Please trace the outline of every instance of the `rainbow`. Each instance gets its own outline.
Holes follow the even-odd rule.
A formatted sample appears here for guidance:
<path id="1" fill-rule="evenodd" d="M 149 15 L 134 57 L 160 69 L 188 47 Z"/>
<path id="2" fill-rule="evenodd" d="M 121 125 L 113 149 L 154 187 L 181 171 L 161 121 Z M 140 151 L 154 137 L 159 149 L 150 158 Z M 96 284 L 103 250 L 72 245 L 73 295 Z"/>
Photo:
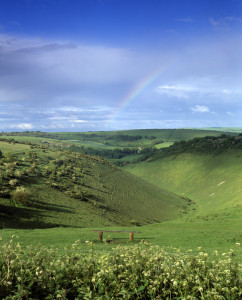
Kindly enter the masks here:
<path id="1" fill-rule="evenodd" d="M 153 72 L 143 79 L 130 90 L 120 102 L 116 109 L 114 111 L 110 116 L 108 119 L 107 123 L 113 122 L 122 111 L 135 99 L 151 85 L 166 69 L 167 68 L 164 67 L 160 68 L 154 72 Z"/>

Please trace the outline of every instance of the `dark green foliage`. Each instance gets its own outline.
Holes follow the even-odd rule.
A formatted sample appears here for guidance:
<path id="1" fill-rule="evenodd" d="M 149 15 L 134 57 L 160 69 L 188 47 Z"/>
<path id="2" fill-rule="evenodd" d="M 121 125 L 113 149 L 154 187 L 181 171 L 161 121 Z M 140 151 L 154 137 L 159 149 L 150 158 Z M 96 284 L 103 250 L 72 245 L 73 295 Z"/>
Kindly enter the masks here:
<path id="1" fill-rule="evenodd" d="M 130 135 L 126 135 L 118 133 L 119 134 L 114 134 L 107 137 L 106 139 L 108 140 L 123 141 L 136 141 L 142 139 L 142 136 L 140 135 L 134 135 L 136 136 Z"/>
<path id="2" fill-rule="evenodd" d="M 195 138 L 191 140 L 185 141 L 185 140 L 177 142 L 167 148 L 163 148 L 158 150 L 155 154 L 150 155 L 149 160 L 152 160 L 167 156 L 168 155 L 172 155 L 182 153 L 205 154 L 209 154 L 216 155 L 230 150 L 237 149 L 242 149 L 242 136 L 232 136 L 224 134 L 217 137 L 215 136 L 208 136 L 200 138 Z M 145 156 L 140 160 L 145 160 L 149 157 Z"/>
<path id="3" fill-rule="evenodd" d="M 68 149 L 72 151 L 82 153 L 86 155 L 93 155 L 102 157 L 115 159 L 119 159 L 127 155 L 134 154 L 138 153 L 137 152 L 137 149 L 128 149 L 130 148 L 119 149 L 117 148 L 112 150 L 106 149 L 97 149 L 89 147 L 85 147 L 81 146 L 71 145 Z"/>

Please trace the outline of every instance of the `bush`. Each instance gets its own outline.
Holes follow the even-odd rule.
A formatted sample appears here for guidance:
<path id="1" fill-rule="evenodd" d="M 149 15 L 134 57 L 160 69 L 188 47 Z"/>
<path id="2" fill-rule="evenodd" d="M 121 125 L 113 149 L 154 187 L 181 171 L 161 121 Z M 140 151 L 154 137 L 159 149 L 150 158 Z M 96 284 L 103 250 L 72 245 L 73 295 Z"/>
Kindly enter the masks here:
<path id="1" fill-rule="evenodd" d="M 29 204 L 30 200 L 30 196 L 25 190 L 23 187 L 17 187 L 17 189 L 13 192 L 12 196 L 12 200 L 17 203 L 19 203 L 25 205 Z"/>
<path id="2" fill-rule="evenodd" d="M 63 253 L 58 250 L 29 246 L 25 249 L 11 241 L 0 249 L 0 293 L 3 299 L 191 299 L 240 299 L 241 295 L 239 277 L 241 271 L 234 260 L 236 256 L 233 251 L 219 255 L 216 250 L 211 255 L 200 250 L 183 254 L 179 249 L 171 248 L 167 251 L 162 248 L 143 244 L 134 246 L 113 248 L 113 251 L 103 252 L 93 250 L 92 242 L 87 242 L 91 247 L 89 252 L 80 251 L 80 241 L 76 241 L 68 252 Z"/>
<path id="3" fill-rule="evenodd" d="M 12 186 L 16 186 L 18 182 L 18 180 L 17 179 L 13 179 L 9 181 L 9 185 Z"/>

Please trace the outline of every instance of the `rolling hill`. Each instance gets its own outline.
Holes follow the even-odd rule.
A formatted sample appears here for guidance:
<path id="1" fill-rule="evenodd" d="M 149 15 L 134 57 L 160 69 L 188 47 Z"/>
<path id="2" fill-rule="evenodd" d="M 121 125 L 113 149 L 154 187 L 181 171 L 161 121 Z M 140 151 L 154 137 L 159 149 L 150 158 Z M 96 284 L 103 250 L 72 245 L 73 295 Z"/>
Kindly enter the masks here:
<path id="1" fill-rule="evenodd" d="M 50 147 L 46 149 L 43 145 L 30 145 L 0 141 L 0 147 L 4 156 L 0 159 L 0 222 L 2 228 L 43 228 L 59 226 L 86 227 L 121 225 L 140 225 L 170 220 L 183 214 L 187 209 L 190 200 L 179 196 L 151 184 L 118 168 L 100 157 L 93 157 L 68 151 L 61 151 Z M 21 200 L 21 192 L 24 196 Z"/>
<path id="2" fill-rule="evenodd" d="M 145 162 L 128 165 L 125 169 L 134 174 L 161 188 L 164 187 L 173 192 L 190 198 L 197 203 L 198 208 L 189 215 L 193 218 L 201 217 L 205 219 L 217 218 L 226 219 L 241 218 L 242 215 L 241 210 L 242 205 L 241 194 L 242 171 L 241 167 L 242 163 L 242 136 L 234 137 L 223 135 L 218 137 L 197 138 L 193 140 L 176 143 L 166 149 L 162 149 L 151 156 Z"/>
<path id="3" fill-rule="evenodd" d="M 211 137 L 182 141 L 173 141 L 171 146 L 149 154 L 146 161 L 131 163 L 121 169 L 99 157 L 92 157 L 63 148 L 63 142 L 69 145 L 70 141 L 66 141 L 35 136 L 37 133 L 29 133 L 25 136 L 5 136 L 9 142 L 0 141 L 0 147 L 5 157 L 1 160 L 0 171 L 2 175 L 8 166 L 8 176 L 20 170 L 23 176 L 17 179 L 19 186 L 24 186 L 31 197 L 28 205 L 10 204 L 9 193 L 5 193 L 9 183 L 14 177 L 7 179 L 6 174 L 1 178 L 0 223 L 2 228 L 1 235 L 3 241 L 9 240 L 13 234 L 17 234 L 25 245 L 41 243 L 46 246 L 53 245 L 62 249 L 67 245 L 71 246 L 75 240 L 80 240 L 82 248 L 86 251 L 88 247 L 84 241 L 93 241 L 95 248 L 100 250 L 109 249 L 121 243 L 128 243 L 127 234 L 109 234 L 114 240 L 110 244 L 100 243 L 90 229 L 98 229 L 105 226 L 111 230 L 137 230 L 136 225 L 146 225 L 139 229 L 143 233 L 135 238 L 134 243 L 144 240 L 156 245 L 180 247 L 187 250 L 202 246 L 207 251 L 231 249 L 242 241 L 241 222 L 241 171 L 242 159 L 239 136 L 221 136 L 221 132 L 217 132 L 218 138 Z M 13 158 L 16 165 L 4 165 Z M 11 195 L 17 186 L 10 189 Z M 27 230 L 16 230 L 21 227 Z M 132 135 L 138 134 L 135 130 Z"/>
<path id="4" fill-rule="evenodd" d="M 164 148 L 168 147 L 174 143 L 184 140 L 190 140 L 196 137 L 205 137 L 208 135 L 215 137 L 221 135 L 222 131 L 214 130 L 192 129 L 141 129 L 139 130 L 130 130 L 112 131 L 106 132 L 102 131 L 98 132 L 48 132 L 33 131 L 0 133 L 0 140 L 12 143 L 24 143 L 38 145 L 49 148 L 49 147 L 58 149 L 67 150 L 88 155 L 94 155 L 103 157 L 110 161 L 121 165 L 126 162 L 130 162 L 138 159 L 144 155 L 155 151 L 160 148 Z M 237 135 L 233 132 L 229 133 L 230 136 Z"/>

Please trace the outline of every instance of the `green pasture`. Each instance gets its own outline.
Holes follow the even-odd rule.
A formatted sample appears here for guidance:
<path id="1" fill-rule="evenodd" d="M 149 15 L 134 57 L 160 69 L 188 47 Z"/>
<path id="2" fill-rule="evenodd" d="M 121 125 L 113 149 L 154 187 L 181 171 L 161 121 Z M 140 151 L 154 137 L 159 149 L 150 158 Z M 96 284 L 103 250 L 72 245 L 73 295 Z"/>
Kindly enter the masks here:
<path id="1" fill-rule="evenodd" d="M 219 130 L 213 129 L 214 130 L 200 129 L 137 129 L 135 130 L 129 130 L 111 131 L 89 132 L 84 132 L 80 133 L 76 132 L 62 132 L 48 133 L 48 135 L 58 139 L 69 141 L 78 142 L 76 141 L 83 142 L 83 135 L 86 139 L 90 136 L 89 142 L 93 142 L 95 138 L 95 142 L 102 143 L 105 141 L 105 138 L 117 135 L 119 134 L 131 136 L 141 136 L 142 138 L 136 141 L 123 141 L 107 140 L 113 146 L 120 147 L 124 147 L 128 144 L 133 145 L 150 145 L 157 140 L 162 140 L 166 142 L 171 142 L 192 139 L 196 137 L 204 137 L 208 135 L 213 136 L 219 136 L 223 130 Z M 92 138 L 91 135 L 98 135 L 98 137 Z"/>
<path id="2" fill-rule="evenodd" d="M 141 129 L 137 130 L 129 130 L 119 131 L 120 133 L 132 135 L 140 135 L 144 137 L 147 136 L 147 137 L 154 136 L 159 139 L 161 139 L 167 142 L 171 142 L 192 139 L 196 137 L 204 137 L 209 135 L 212 136 L 217 136 L 221 135 L 221 131 L 216 130 L 196 129 Z"/>
<path id="3" fill-rule="evenodd" d="M 103 149 L 107 150 L 108 149 L 112 150 L 118 147 L 102 144 L 104 143 L 98 142 L 87 141 L 69 140 L 65 140 L 62 142 L 67 143 L 74 143 L 79 146 L 95 148 L 99 149 Z"/>
<path id="4" fill-rule="evenodd" d="M 7 142 L 1 141 L 0 142 L 0 150 L 4 153 L 8 152 L 11 153 L 17 153 L 31 149 L 29 145 L 20 144 L 16 143 L 17 144 L 11 144 Z"/>
<path id="5" fill-rule="evenodd" d="M 164 148 L 166 148 L 172 145 L 174 143 L 172 142 L 166 142 L 162 143 L 155 145 L 155 148 L 159 149 Z"/>
<path id="6" fill-rule="evenodd" d="M 37 168 L 36 174 L 25 175 L 19 180 L 31 195 L 32 203 L 26 207 L 19 205 L 13 206 L 8 198 L 0 198 L 0 235 L 2 239 L 1 243 L 5 243 L 13 234 L 18 236 L 21 243 L 25 245 L 41 243 L 46 246 L 53 246 L 62 249 L 71 245 L 77 240 L 81 240 L 81 248 L 87 251 L 88 247 L 85 241 L 93 241 L 93 245 L 97 250 L 110 249 L 118 244 L 131 245 L 144 240 L 152 244 L 166 247 L 171 246 L 180 247 L 186 250 L 190 248 L 202 247 L 207 250 L 226 250 L 234 247 L 236 243 L 242 243 L 241 223 L 242 217 L 241 195 L 242 191 L 242 155 L 240 150 L 233 150 L 218 155 L 196 154 L 183 153 L 160 158 L 154 161 L 130 164 L 121 169 L 100 158 L 94 158 L 74 153 L 68 154 L 64 151 L 56 151 L 50 147 L 44 152 L 40 149 L 30 149 L 30 145 L 1 143 L 0 148 L 3 152 L 15 152 L 14 159 L 20 162 L 11 168 L 23 171 L 35 164 Z M 219 131 L 192 130 L 183 129 L 179 130 L 145 130 L 121 131 L 121 133 L 134 135 L 151 136 L 168 141 L 157 146 L 167 146 L 174 141 L 191 138 L 195 136 L 220 135 Z M 128 242 L 128 234 L 122 233 L 107 233 L 103 235 L 107 242 L 98 242 L 97 233 L 91 233 L 91 229 L 130 230 L 143 232 L 136 235 L 133 242 Z M 37 143 L 45 139 L 50 145 L 59 141 L 40 137 L 13 136 L 15 140 Z M 76 133 L 59 133 L 59 137 L 66 138 L 60 142 L 75 142 Z M 9 178 L 5 175 L 6 166 L 2 163 L 0 170 L 3 174 L 2 183 L 5 189 L 8 185 Z M 35 152 L 38 156 L 34 159 L 29 159 L 28 154 L 23 152 Z M 76 195 L 85 195 L 85 201 Z M 101 132 L 100 135 L 111 135 L 111 133 Z M 49 173 L 43 174 L 47 167 Z M 65 164 L 66 160 L 71 162 Z"/>
<path id="7" fill-rule="evenodd" d="M 135 245 L 143 240 L 152 245 L 158 245 L 164 248 L 172 246 L 186 251 L 190 249 L 194 250 L 200 247 L 207 252 L 217 250 L 223 252 L 233 248 L 238 248 L 238 243 L 242 244 L 242 233 L 239 227 L 239 223 L 224 223 L 221 221 L 205 221 L 201 220 L 195 222 L 177 221 L 173 221 L 137 227 L 116 227 L 118 226 L 107 227 L 101 226 L 93 228 L 68 228 L 32 229 L 19 230 L 15 229 L 4 229 L 0 231 L 0 235 L 2 239 L 1 243 L 3 244 L 9 241 L 13 235 L 17 236 L 20 244 L 24 246 L 41 244 L 46 247 L 53 247 L 64 251 L 64 247 L 68 250 L 75 241 L 80 240 L 80 250 L 90 250 L 90 245 L 85 241 L 92 241 L 94 250 L 110 250 L 119 245 Z M 140 231 L 140 234 L 134 234 L 134 241 L 129 241 L 129 237 L 128 233 L 103 233 L 103 242 L 98 240 L 98 232 L 92 232 L 93 229 L 98 230 L 109 230 L 118 231 L 123 230 L 136 231 Z M 240 256 L 242 253 L 240 249 Z"/>
<path id="8" fill-rule="evenodd" d="M 34 144 L 38 144 L 45 139 L 40 137 L 26 136 L 19 136 L 15 135 L 11 136 L 6 136 L 2 135 L 1 138 L 3 138 L 7 140 L 9 139 L 13 139 L 20 142 L 21 143 L 22 141 L 27 142 L 33 143 Z"/>
<path id="9" fill-rule="evenodd" d="M 206 127 L 208 128 L 204 128 L 204 130 L 218 131 L 227 132 L 240 133 L 242 132 L 242 128 L 240 127 Z"/>

